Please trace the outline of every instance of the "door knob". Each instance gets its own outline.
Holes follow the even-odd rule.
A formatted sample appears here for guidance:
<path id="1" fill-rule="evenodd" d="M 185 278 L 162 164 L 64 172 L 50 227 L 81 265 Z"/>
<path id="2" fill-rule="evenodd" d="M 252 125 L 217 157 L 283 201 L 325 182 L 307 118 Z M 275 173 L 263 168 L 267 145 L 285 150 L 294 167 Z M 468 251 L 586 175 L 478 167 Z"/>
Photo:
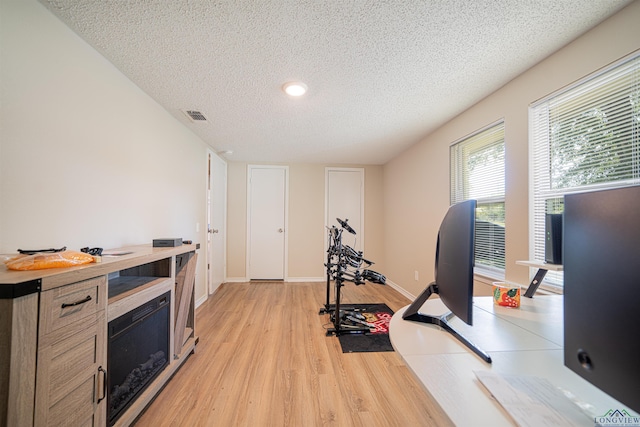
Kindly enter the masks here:
<path id="1" fill-rule="evenodd" d="M 217 229 L 209 229 L 209 231 L 208 229 L 209 233 L 216 234 L 214 233 L 219 233 L 219 230 Z"/>
<path id="2" fill-rule="evenodd" d="M 279 228 L 278 231 L 279 233 L 283 233 L 284 230 L 281 228 Z"/>

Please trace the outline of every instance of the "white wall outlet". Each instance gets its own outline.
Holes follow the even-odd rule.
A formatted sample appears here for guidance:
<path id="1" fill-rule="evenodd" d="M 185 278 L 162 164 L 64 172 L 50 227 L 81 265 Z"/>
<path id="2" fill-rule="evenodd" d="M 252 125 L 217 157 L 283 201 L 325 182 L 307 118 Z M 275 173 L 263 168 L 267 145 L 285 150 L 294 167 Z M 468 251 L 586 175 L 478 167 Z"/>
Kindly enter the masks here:
<path id="1" fill-rule="evenodd" d="M 418 281 L 419 279 L 419 274 L 417 270 L 415 272 L 414 270 L 414 275 L 415 281 Z"/>
<path id="2" fill-rule="evenodd" d="M 200 223 L 196 223 L 196 233 L 199 233 L 200 229 Z"/>

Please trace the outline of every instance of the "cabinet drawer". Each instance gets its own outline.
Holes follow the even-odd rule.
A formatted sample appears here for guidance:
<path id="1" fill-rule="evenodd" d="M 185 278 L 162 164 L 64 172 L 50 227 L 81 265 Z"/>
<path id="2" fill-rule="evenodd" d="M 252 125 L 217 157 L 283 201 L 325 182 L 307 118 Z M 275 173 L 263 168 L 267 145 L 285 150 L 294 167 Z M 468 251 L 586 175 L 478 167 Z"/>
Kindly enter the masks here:
<path id="1" fill-rule="evenodd" d="M 42 292 L 41 297 L 41 301 L 40 318 L 41 318 L 39 335 L 42 336 L 85 317 L 92 315 L 106 307 L 106 294 L 107 280 L 105 275 L 95 278 L 79 282 Z"/>

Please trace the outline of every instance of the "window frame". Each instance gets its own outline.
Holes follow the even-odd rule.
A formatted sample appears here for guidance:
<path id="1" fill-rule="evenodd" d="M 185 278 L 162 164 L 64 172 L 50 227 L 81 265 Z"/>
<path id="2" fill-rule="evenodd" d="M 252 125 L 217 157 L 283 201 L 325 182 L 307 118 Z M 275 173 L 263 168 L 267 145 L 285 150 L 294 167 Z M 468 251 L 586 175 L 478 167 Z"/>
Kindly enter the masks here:
<path id="1" fill-rule="evenodd" d="M 584 97 L 579 106 L 570 110 L 575 114 L 582 110 L 589 111 L 589 106 L 598 111 L 599 104 L 590 104 L 586 101 L 601 100 L 604 96 L 598 98 L 594 95 L 623 77 L 618 74 L 623 67 L 628 67 L 625 77 L 634 73 L 631 78 L 632 82 L 629 86 L 624 86 L 625 91 L 633 92 L 635 87 L 640 88 L 640 51 L 636 51 L 530 104 L 528 121 L 529 129 L 529 192 L 530 196 L 529 247 L 530 259 L 544 261 L 545 213 L 561 213 L 563 195 L 612 188 L 617 188 L 640 183 L 640 176 L 635 171 L 633 177 L 628 179 L 615 179 L 604 182 L 574 185 L 561 188 L 554 188 L 553 179 L 551 138 L 550 103 L 561 101 L 554 108 L 561 110 L 580 97 Z M 548 271 L 541 287 L 548 290 L 561 293 L 563 288 L 563 272 Z M 634 126 L 633 120 L 629 120 L 631 134 L 636 136 L 630 138 L 630 149 L 640 150 L 639 124 Z M 605 94 L 612 95 L 616 92 L 613 85 Z"/>
<path id="2" fill-rule="evenodd" d="M 495 204 L 502 204 L 502 210 L 505 210 L 506 177 L 505 140 L 505 120 L 502 118 L 457 140 L 450 144 L 449 150 L 450 162 L 450 203 L 454 204 L 472 198 L 477 200 L 478 207 L 476 212 L 484 206 Z M 500 194 L 492 194 L 485 197 L 470 197 L 465 186 L 465 180 L 468 176 L 468 172 L 465 168 L 464 156 L 457 152 L 466 146 L 470 146 L 496 132 L 500 133 L 500 138 L 491 142 L 491 138 L 476 151 L 480 151 L 500 143 L 502 147 L 502 186 Z M 477 262 L 478 249 L 476 249 L 476 263 L 473 274 L 495 280 L 504 280 L 506 264 L 506 248 L 502 248 L 504 255 L 503 263 L 505 267 L 491 266 Z M 503 227 L 503 232 L 506 236 L 506 223 Z M 496 191 L 493 187 L 490 191 Z"/>

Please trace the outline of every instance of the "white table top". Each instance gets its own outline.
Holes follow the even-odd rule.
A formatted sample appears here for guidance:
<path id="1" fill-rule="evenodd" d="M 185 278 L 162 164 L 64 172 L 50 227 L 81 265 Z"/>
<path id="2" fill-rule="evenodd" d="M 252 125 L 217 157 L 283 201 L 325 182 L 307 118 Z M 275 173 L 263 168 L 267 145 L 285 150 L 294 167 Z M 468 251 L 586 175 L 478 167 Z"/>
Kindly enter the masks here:
<path id="1" fill-rule="evenodd" d="M 552 271 L 563 271 L 563 265 L 559 264 L 552 264 L 541 261 L 532 260 L 521 260 L 516 262 L 516 264 L 521 265 Z"/>
<path id="2" fill-rule="evenodd" d="M 392 318 L 390 325 L 390 338 L 394 347 L 417 377 L 457 426 L 489 426 L 514 425 L 511 418 L 477 379 L 474 372 L 484 370 L 502 374 L 532 375 L 548 379 L 552 384 L 577 396 L 578 400 L 590 404 L 592 416 L 601 415 L 611 408 L 624 408 L 624 405 L 611 398 L 563 365 L 562 296 L 540 296 L 533 299 L 523 298 L 519 309 L 494 306 L 491 297 L 474 297 L 474 326 L 468 326 L 455 317 L 449 322 L 455 329 L 491 356 L 493 364 L 486 363 L 451 335 L 437 326 L 403 320 L 402 315 L 407 307 L 402 308 Z M 439 298 L 430 298 L 420 311 L 425 314 L 440 315 L 448 311 Z M 585 425 L 594 426 L 594 420 L 585 415 Z"/>

